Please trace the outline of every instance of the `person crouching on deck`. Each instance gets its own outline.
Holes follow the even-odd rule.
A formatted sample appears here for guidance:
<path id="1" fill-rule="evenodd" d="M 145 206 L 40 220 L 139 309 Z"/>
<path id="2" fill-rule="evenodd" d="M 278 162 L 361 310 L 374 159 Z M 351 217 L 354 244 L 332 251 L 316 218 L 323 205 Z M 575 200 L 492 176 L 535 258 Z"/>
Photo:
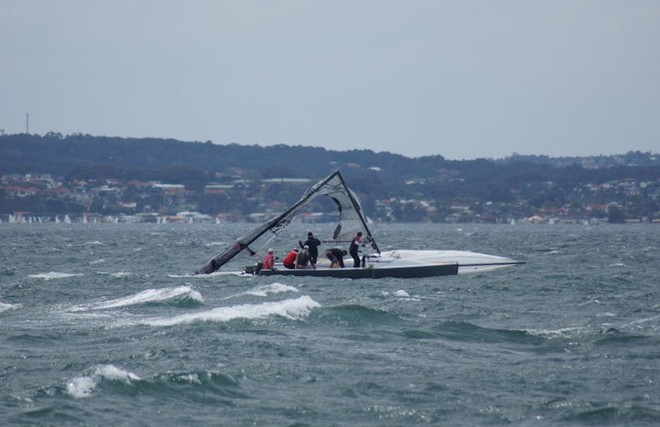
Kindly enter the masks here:
<path id="1" fill-rule="evenodd" d="M 330 260 L 331 264 L 331 268 L 344 268 L 345 266 L 343 261 L 343 257 L 349 253 L 345 250 L 341 250 L 338 248 L 332 248 L 326 251 L 326 257 Z"/>
<path id="2" fill-rule="evenodd" d="M 290 251 L 284 259 L 283 262 L 284 267 L 288 268 L 289 269 L 295 269 L 296 267 L 297 260 L 298 256 L 298 250 L 297 248 Z"/>

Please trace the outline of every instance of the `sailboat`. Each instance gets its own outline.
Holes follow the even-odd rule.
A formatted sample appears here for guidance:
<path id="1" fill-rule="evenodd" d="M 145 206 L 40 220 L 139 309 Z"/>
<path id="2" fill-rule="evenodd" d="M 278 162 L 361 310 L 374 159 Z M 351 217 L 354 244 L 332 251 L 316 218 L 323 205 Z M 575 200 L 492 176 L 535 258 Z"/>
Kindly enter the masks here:
<path id="1" fill-rule="evenodd" d="M 338 220 L 332 235 L 324 239 L 324 247 L 347 246 L 358 232 L 362 233 L 362 254 L 360 267 L 331 268 L 329 264 L 318 263 L 315 268 L 289 269 L 278 263 L 273 269 L 263 269 L 263 263 L 259 262 L 244 268 L 241 274 L 266 276 L 280 275 L 329 277 L 354 279 L 391 277 L 400 278 L 416 278 L 453 275 L 461 273 L 480 272 L 521 264 L 522 262 L 505 257 L 466 251 L 446 250 L 403 250 L 381 251 L 369 227 L 356 194 L 348 188 L 341 173 L 337 170 L 308 189 L 299 201 L 280 214 L 263 223 L 238 239 L 230 246 L 196 270 L 194 274 L 209 274 L 215 272 L 239 254 L 244 253 L 256 256 L 256 251 L 251 248 L 260 242 L 267 244 L 285 229 L 296 215 L 312 201 L 318 197 L 326 196 L 333 200 L 337 208 Z"/>

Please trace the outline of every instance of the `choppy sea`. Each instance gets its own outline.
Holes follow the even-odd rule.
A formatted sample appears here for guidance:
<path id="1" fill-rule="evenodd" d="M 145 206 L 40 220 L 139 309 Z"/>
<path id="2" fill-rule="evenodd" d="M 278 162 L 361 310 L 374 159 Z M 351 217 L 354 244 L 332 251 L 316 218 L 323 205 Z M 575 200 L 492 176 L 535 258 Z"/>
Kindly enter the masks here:
<path id="1" fill-rule="evenodd" d="M 230 224 L 0 224 L 0 424 L 5 425 L 313 426 L 504 425 L 545 426 L 660 426 L 660 225 L 443 225 L 401 224 L 377 227 L 375 233 L 382 249 L 462 249 L 526 260 L 525 265 L 482 274 L 421 279 L 343 280 L 324 278 L 249 278 L 224 273 L 193 277 L 190 273 L 229 244 L 247 226 Z M 281 251 L 306 234 L 307 226 L 293 226 Z"/>

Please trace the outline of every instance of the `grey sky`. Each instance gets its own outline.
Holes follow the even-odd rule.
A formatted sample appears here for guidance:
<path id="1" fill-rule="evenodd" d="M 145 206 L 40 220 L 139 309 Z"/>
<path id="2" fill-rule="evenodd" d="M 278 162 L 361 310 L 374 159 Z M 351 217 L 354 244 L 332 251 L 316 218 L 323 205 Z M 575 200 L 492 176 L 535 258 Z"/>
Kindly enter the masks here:
<path id="1" fill-rule="evenodd" d="M 11 134 L 25 131 L 25 114 L 29 112 L 31 133 L 55 132 L 130 137 L 161 137 L 192 141 L 268 145 L 275 144 L 319 146 L 334 150 L 367 149 L 417 156 L 439 154 L 451 159 L 498 158 L 517 153 L 555 156 L 617 154 L 633 150 L 660 152 L 660 0 L 565 0 L 347 1 L 155 0 L 0 0 L 0 128 Z"/>

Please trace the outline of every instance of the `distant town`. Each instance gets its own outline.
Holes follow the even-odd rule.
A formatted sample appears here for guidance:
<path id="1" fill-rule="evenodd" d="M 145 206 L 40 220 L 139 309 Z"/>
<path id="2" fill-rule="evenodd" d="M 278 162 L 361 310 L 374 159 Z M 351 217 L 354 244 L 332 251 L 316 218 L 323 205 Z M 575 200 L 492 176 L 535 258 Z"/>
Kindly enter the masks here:
<path id="1" fill-rule="evenodd" d="M 85 223 L 100 222 L 112 223 L 127 222 L 162 223 L 225 222 L 261 222 L 282 211 L 294 201 L 291 196 L 299 196 L 316 181 L 310 179 L 294 178 L 247 179 L 238 174 L 230 181 L 206 184 L 201 191 L 186 188 L 184 184 L 150 181 L 107 179 L 102 181 L 78 179 L 67 181 L 58 180 L 47 174 L 13 174 L 0 176 L 0 192 L 5 210 L 10 205 L 14 207 L 13 211 L 0 214 L 0 221 L 7 223 L 81 222 Z M 660 197 L 660 180 L 638 182 L 630 179 L 596 184 L 588 183 L 570 189 L 568 196 L 569 203 L 552 204 L 552 183 L 526 188 L 512 188 L 513 201 L 507 202 L 464 198 L 439 205 L 437 200 L 421 198 L 390 198 L 373 200 L 367 216 L 380 222 L 494 223 L 656 223 L 660 224 L 660 213 L 657 208 Z M 304 222 L 321 222 L 333 220 L 335 213 L 331 210 L 305 212 L 299 219 Z M 285 202 L 272 198 L 274 194 L 286 195 Z M 425 185 L 411 180 L 407 185 L 417 187 Z"/>
<path id="2" fill-rule="evenodd" d="M 261 222 L 281 212 L 298 200 L 309 187 L 335 169 L 340 169 L 360 200 L 367 216 L 376 222 L 597 224 L 602 223 L 660 223 L 660 157 L 651 153 L 630 152 L 624 155 L 580 158 L 550 158 L 542 156 L 518 156 L 497 160 L 450 161 L 438 156 L 412 159 L 389 153 L 376 153 L 366 150 L 338 152 L 313 147 L 215 145 L 209 141 L 192 143 L 170 140 L 148 140 L 53 134 L 42 135 L 0 135 L 0 223 L 128 223 Z M 325 222 L 335 218 L 334 204 L 318 201 L 298 218 L 304 222 Z"/>

